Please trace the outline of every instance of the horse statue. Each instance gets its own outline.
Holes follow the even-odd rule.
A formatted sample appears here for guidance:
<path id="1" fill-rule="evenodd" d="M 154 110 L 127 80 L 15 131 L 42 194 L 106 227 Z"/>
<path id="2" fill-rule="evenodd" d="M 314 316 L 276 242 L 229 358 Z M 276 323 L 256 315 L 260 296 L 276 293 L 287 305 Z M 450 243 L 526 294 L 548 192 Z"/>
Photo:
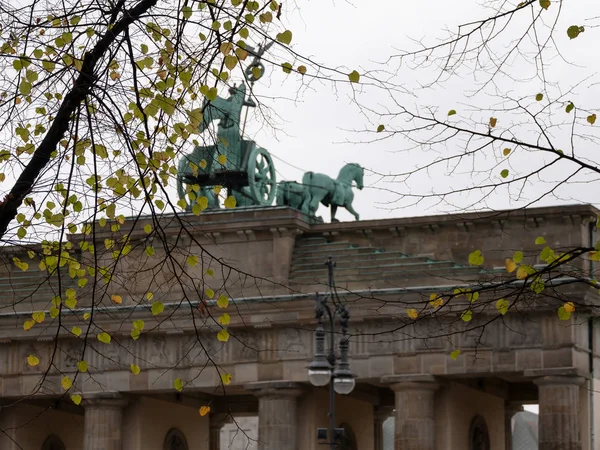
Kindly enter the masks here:
<path id="1" fill-rule="evenodd" d="M 357 189 L 362 190 L 364 186 L 363 183 L 364 169 L 359 165 L 354 163 L 350 163 L 342 167 L 336 180 L 324 174 L 309 172 L 305 173 L 302 179 L 302 184 L 308 189 L 311 199 L 309 203 L 309 215 L 314 217 L 320 202 L 326 206 L 331 206 L 331 222 L 337 222 L 335 215 L 338 207 L 342 206 L 355 217 L 359 221 L 359 215 L 352 207 L 354 195 L 352 191 L 352 182 L 356 182 Z"/>
<path id="2" fill-rule="evenodd" d="M 303 185 L 294 181 L 281 181 L 278 186 L 276 198 L 276 206 L 289 206 L 307 215 L 310 215 L 310 204 L 311 198 L 310 193 L 306 186 Z"/>
<path id="3" fill-rule="evenodd" d="M 192 152 L 181 157 L 178 166 L 177 187 L 179 198 L 185 198 L 186 190 L 183 185 L 184 182 L 194 184 L 193 178 L 187 179 L 186 175 L 208 174 L 221 167 L 217 160 L 219 155 L 226 155 L 227 160 L 222 169 L 237 170 L 242 159 L 242 143 L 240 128 L 241 111 L 243 106 L 254 106 L 246 101 L 246 85 L 242 83 L 238 86 L 234 86 L 229 90 L 230 96 L 226 99 L 219 97 L 212 101 L 205 98 L 202 107 L 203 119 L 199 126 L 199 133 L 204 132 L 212 122 L 218 120 L 217 136 L 215 145 L 203 146 L 196 146 Z M 206 196 L 209 200 L 209 208 L 218 207 L 218 197 L 210 187 L 202 187 L 199 196 Z M 189 211 L 192 205 L 187 205 Z"/>

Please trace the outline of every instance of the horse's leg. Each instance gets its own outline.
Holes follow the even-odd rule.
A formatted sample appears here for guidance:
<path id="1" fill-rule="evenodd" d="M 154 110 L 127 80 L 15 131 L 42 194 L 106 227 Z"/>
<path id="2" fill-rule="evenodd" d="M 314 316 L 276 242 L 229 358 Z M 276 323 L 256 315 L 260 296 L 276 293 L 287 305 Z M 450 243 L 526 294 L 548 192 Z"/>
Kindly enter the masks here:
<path id="1" fill-rule="evenodd" d="M 321 193 L 314 193 L 309 203 L 309 214 L 312 216 L 316 216 L 316 214 L 319 204 L 324 197 L 324 195 L 318 195 Z"/>
<path id="2" fill-rule="evenodd" d="M 339 222 L 335 217 L 337 211 L 338 205 L 332 204 L 331 205 L 331 221 L 332 223 L 337 222 Z"/>
<path id="3" fill-rule="evenodd" d="M 345 199 L 344 206 L 347 210 L 349 212 L 354 216 L 357 221 L 359 220 L 359 214 L 353 209 L 352 204 L 354 196 L 352 191 L 353 190 L 349 189 Z"/>

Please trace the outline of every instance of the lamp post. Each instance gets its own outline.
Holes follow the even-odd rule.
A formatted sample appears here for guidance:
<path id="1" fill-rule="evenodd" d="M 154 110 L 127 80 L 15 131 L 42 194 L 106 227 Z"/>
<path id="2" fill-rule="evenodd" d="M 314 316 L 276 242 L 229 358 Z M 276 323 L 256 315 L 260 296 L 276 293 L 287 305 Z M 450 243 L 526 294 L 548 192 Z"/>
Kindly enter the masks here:
<path id="1" fill-rule="evenodd" d="M 350 393 L 354 389 L 355 383 L 354 376 L 351 372 L 348 357 L 349 342 L 348 329 L 349 313 L 347 307 L 340 302 L 334 284 L 334 271 L 335 263 L 330 256 L 325 264 L 328 268 L 329 294 L 324 296 L 316 295 L 316 305 L 315 309 L 317 322 L 317 327 L 315 331 L 315 338 L 316 344 L 314 357 L 308 368 L 308 377 L 311 384 L 318 387 L 330 384 L 330 395 L 329 430 L 321 428 L 317 429 L 317 439 L 329 439 L 330 450 L 335 450 L 339 441 L 343 436 L 343 429 L 335 428 L 335 393 L 344 395 Z M 341 338 L 339 344 L 339 359 L 336 355 L 335 342 L 335 317 L 339 317 L 339 323 L 341 327 Z M 323 326 L 323 318 L 326 314 L 329 321 L 329 352 L 325 354 L 325 336 L 326 332 Z M 327 300 L 330 295 L 334 309 L 330 307 Z"/>

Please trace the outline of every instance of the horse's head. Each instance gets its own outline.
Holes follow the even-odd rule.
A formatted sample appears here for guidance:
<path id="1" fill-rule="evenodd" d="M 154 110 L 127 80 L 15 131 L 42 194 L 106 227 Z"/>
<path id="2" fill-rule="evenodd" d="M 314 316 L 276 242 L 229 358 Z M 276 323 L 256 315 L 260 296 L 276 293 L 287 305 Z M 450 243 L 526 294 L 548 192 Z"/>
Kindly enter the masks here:
<path id="1" fill-rule="evenodd" d="M 339 181 L 344 182 L 351 185 L 353 181 L 356 182 L 357 188 L 360 190 L 362 190 L 364 186 L 363 182 L 364 170 L 359 164 L 353 163 L 349 163 L 344 166 L 340 171 L 338 178 Z"/>

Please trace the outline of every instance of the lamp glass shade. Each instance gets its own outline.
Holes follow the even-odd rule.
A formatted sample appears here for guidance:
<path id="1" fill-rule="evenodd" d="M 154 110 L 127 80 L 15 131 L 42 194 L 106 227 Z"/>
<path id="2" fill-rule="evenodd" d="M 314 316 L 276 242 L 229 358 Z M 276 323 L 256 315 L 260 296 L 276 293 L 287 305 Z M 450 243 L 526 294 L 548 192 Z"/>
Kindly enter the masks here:
<path id="1" fill-rule="evenodd" d="M 352 376 L 348 377 L 344 376 L 342 377 L 334 377 L 334 388 L 335 392 L 342 395 L 346 395 L 352 392 L 355 386 L 355 381 Z"/>
<path id="2" fill-rule="evenodd" d="M 331 375 L 331 370 L 324 368 L 308 368 L 308 377 L 311 384 L 318 387 L 327 385 L 329 383 Z"/>

